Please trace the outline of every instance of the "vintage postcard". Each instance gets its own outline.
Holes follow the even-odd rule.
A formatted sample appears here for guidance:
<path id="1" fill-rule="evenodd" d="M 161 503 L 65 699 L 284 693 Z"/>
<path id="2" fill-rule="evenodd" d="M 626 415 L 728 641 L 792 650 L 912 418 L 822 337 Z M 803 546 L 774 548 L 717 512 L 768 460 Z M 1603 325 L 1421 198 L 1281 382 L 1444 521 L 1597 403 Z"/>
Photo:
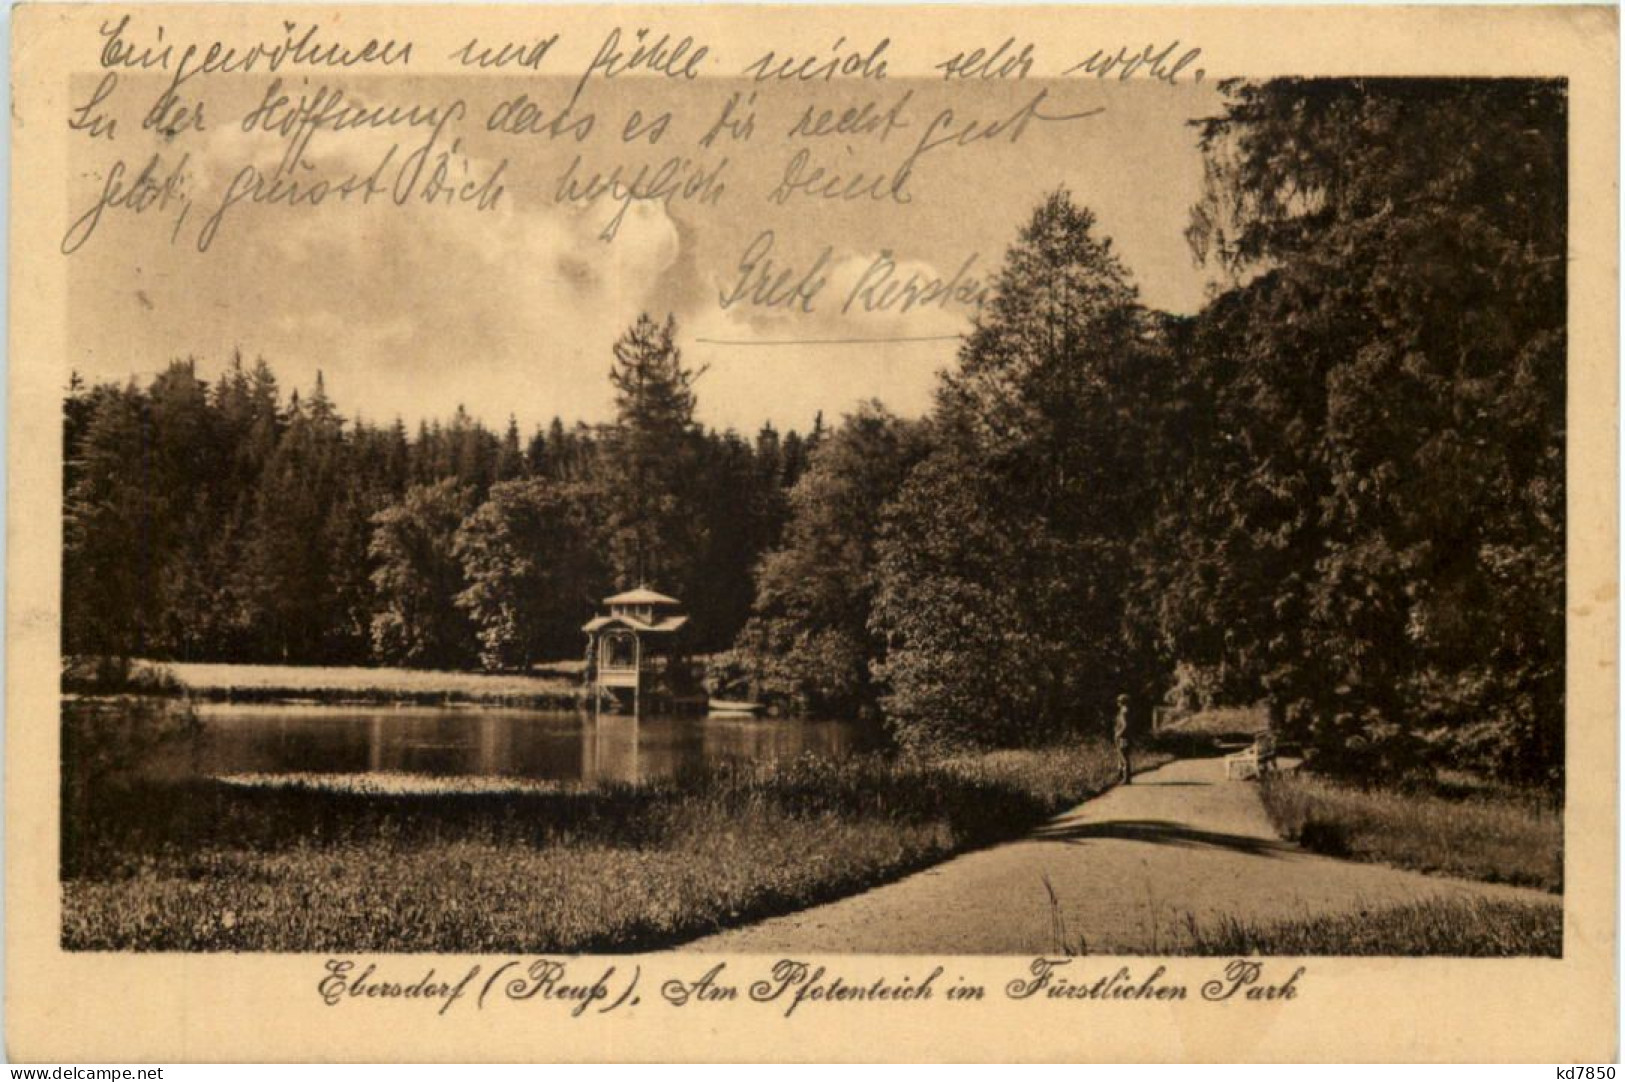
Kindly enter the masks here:
<path id="1" fill-rule="evenodd" d="M 15 1060 L 1614 1060 L 1617 1048 L 1617 12 L 1607 7 L 367 6 L 25 4 L 14 9 L 6 733 L 7 1052 Z"/>

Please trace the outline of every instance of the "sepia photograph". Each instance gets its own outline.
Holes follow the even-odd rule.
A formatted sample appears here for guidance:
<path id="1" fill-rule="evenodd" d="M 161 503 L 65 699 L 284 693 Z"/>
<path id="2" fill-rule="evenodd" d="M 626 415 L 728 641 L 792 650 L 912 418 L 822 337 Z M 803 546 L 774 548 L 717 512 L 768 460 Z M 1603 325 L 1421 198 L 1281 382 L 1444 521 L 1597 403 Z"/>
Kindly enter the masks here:
<path id="1" fill-rule="evenodd" d="M 984 182 L 980 221 L 837 258 L 823 242 L 835 211 L 734 238 L 706 201 L 593 201 L 553 214 L 512 191 L 507 220 L 432 273 L 396 260 L 394 207 L 288 218 L 278 205 L 220 222 L 209 251 L 233 269 L 204 285 L 172 268 L 196 253 L 106 219 L 70 237 L 147 263 L 131 289 L 123 259 L 75 262 L 69 281 L 108 318 L 77 324 L 63 418 L 63 945 L 89 949 L 627 950 L 740 928 L 702 946 L 832 951 L 1560 954 L 1563 765 L 1565 95 L 1562 83 L 1515 80 L 1288 80 L 1122 94 L 1114 113 L 1161 136 L 1138 160 L 1070 154 L 1101 93 L 1026 84 L 1028 115 L 1055 100 L 1013 181 Z M 263 78 L 246 145 L 187 163 L 194 188 L 292 176 L 370 105 L 289 95 Z M 846 135 L 937 90 L 906 85 L 836 97 Z M 875 243 L 911 217 L 868 197 L 839 211 Z M 625 262 L 613 278 L 549 235 L 550 216 Z M 412 102 L 494 93 L 474 81 L 372 91 Z M 1088 205 L 1104 172 L 1161 198 Z M 535 394 L 515 395 L 505 371 L 556 371 Z M 817 379 L 824 367 L 876 367 L 880 378 Z M 372 138 L 406 159 L 401 122 Z"/>
<path id="2" fill-rule="evenodd" d="M 1576 781 L 1572 617 L 1612 620 L 1618 594 L 1576 589 L 1575 547 L 1612 555 L 1612 522 L 1576 541 L 1575 395 L 1618 417 L 1612 362 L 1576 385 L 1576 88 L 1565 68 L 1478 74 L 1465 65 L 1250 70 L 1220 38 L 1096 36 L 1077 18 L 1056 38 L 990 12 L 911 51 L 909 20 L 695 9 L 447 14 L 422 33 L 410 14 L 228 5 L 229 12 L 87 5 L 53 36 L 62 62 L 23 73 L 50 85 L 59 177 L 27 258 L 50 267 L 49 356 L 12 352 L 40 389 L 11 461 L 41 454 L 28 536 L 57 611 L 41 611 L 40 715 L 22 719 L 56 750 L 29 760 L 57 795 L 40 832 L 59 958 L 116 959 L 299 957 L 298 1000 L 354 1012 L 364 998 L 498 996 L 562 997 L 600 954 L 683 968 L 640 994 L 670 1011 L 730 996 L 723 959 L 759 955 L 754 1001 L 976 999 L 949 959 L 1008 959 L 988 993 L 1014 1001 L 1297 1000 L 1329 959 L 1595 961 L 1614 944 L 1573 920 L 1575 800 L 1617 830 L 1611 759 Z M 630 1011 L 640 998 L 611 968 L 580 1006 Z M 868 989 L 822 973 L 866 955 L 897 961 Z"/>

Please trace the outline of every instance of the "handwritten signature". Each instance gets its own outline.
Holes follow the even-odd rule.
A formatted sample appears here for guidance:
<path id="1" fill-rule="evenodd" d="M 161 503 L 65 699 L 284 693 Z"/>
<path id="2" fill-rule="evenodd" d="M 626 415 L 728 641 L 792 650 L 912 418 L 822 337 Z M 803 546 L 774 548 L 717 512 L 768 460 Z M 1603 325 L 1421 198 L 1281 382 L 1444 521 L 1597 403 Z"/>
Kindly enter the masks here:
<path id="1" fill-rule="evenodd" d="M 873 257 L 843 295 L 838 311 L 843 315 L 880 312 L 904 313 L 931 308 L 947 310 L 953 307 L 979 308 L 989 296 L 990 283 L 972 273 L 980 258 L 979 252 L 968 255 L 948 277 L 913 270 L 904 275 L 895 254 L 888 249 Z M 821 295 L 829 284 L 835 262 L 834 247 L 826 244 L 809 266 L 801 270 L 775 262 L 772 252 L 777 238 L 773 230 L 763 230 L 753 239 L 739 259 L 734 279 L 719 289 L 718 304 L 724 311 L 737 305 L 813 315 Z"/>

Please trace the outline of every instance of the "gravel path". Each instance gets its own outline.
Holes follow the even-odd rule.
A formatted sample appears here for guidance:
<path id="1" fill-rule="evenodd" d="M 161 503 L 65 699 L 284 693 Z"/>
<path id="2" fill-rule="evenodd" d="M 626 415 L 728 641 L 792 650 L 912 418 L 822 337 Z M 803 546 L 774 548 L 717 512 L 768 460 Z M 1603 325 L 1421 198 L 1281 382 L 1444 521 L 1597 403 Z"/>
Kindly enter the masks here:
<path id="1" fill-rule="evenodd" d="M 1449 879 L 1313 855 L 1276 838 L 1252 784 L 1225 781 L 1221 759 L 1177 760 L 1060 815 L 1024 839 L 967 854 L 864 894 L 694 941 L 680 949 L 722 953 L 828 952 L 875 953 L 1034 954 L 1084 946 L 1091 953 L 1159 951 L 1191 914 L 1205 924 L 1226 913 L 1264 922 L 1455 893 L 1553 901 L 1543 892 Z"/>

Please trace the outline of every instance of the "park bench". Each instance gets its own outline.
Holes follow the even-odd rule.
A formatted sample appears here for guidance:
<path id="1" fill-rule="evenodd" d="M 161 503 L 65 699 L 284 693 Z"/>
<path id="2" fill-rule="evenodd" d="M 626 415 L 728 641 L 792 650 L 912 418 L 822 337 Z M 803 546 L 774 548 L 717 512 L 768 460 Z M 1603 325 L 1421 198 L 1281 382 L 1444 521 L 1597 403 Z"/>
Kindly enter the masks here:
<path id="1" fill-rule="evenodd" d="M 1273 733 L 1265 732 L 1258 735 L 1248 748 L 1225 757 L 1226 780 L 1257 778 L 1265 772 L 1276 770 L 1276 739 Z"/>

